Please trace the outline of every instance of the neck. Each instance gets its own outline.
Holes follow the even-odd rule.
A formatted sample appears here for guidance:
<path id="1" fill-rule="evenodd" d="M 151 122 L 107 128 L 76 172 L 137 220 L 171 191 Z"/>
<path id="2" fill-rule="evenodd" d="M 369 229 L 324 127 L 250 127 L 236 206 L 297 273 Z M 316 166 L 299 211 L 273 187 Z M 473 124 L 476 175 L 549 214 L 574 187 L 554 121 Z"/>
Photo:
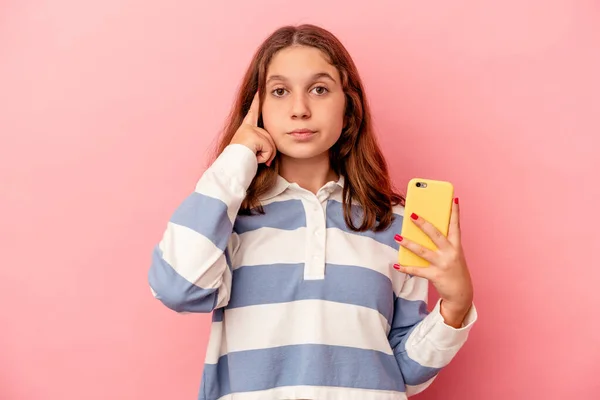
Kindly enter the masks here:
<path id="1" fill-rule="evenodd" d="M 297 159 L 286 156 L 280 153 L 278 156 L 280 158 L 279 163 L 279 174 L 289 182 L 298 184 L 299 186 L 316 194 L 320 188 L 324 186 L 327 182 L 337 180 L 338 176 L 331 167 L 329 159 L 329 155 L 327 152 L 323 154 L 309 159 Z"/>

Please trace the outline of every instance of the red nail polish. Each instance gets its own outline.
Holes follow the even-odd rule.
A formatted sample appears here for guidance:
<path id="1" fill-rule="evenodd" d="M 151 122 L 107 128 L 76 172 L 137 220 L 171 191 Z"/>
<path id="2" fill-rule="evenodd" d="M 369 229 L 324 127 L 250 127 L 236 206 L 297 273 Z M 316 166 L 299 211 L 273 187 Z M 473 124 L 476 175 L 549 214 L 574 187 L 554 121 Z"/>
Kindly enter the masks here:
<path id="1" fill-rule="evenodd" d="M 395 240 L 399 242 L 401 242 L 403 239 L 404 238 L 400 235 L 396 234 L 395 236 Z"/>
<path id="2" fill-rule="evenodd" d="M 401 269 L 400 268 L 399 264 L 394 264 L 393 267 L 397 270 Z"/>
<path id="3" fill-rule="evenodd" d="M 459 204 L 459 200 L 457 196 L 454 200 L 455 205 L 456 204 Z"/>
<path id="4" fill-rule="evenodd" d="M 413 214 L 412 212 L 411 217 L 413 220 L 417 220 L 418 219 L 418 215 L 414 213 Z"/>

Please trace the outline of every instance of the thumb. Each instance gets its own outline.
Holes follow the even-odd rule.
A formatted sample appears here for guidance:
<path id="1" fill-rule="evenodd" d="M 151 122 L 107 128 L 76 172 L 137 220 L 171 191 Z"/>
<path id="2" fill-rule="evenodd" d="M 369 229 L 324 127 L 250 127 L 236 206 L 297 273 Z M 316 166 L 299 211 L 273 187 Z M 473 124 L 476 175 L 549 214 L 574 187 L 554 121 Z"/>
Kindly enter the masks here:
<path id="1" fill-rule="evenodd" d="M 266 130 L 259 128 L 254 128 L 255 132 L 262 138 L 260 146 L 260 149 L 257 153 L 257 159 L 259 163 L 266 163 L 268 167 L 276 155 L 277 149 L 274 141 L 270 134 Z"/>
<path id="2" fill-rule="evenodd" d="M 257 161 L 259 164 L 263 163 L 267 163 L 270 159 L 272 155 L 272 154 L 270 151 L 266 150 L 262 150 L 258 152 L 257 157 Z"/>
<path id="3" fill-rule="evenodd" d="M 273 146 L 269 143 L 264 143 L 259 146 L 257 153 L 257 160 L 259 164 L 262 163 L 267 163 L 273 158 L 274 154 Z"/>

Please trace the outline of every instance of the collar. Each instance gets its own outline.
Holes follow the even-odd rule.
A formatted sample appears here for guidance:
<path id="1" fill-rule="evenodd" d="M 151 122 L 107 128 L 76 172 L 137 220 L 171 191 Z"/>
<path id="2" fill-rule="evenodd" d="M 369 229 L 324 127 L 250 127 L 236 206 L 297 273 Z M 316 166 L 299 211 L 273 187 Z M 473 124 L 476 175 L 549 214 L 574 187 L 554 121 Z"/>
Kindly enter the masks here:
<path id="1" fill-rule="evenodd" d="M 265 194 L 260 197 L 260 200 L 264 201 L 275 197 L 281 194 L 287 190 L 293 188 L 300 188 L 300 186 L 295 183 L 291 183 L 279 175 L 277 175 L 277 179 L 274 185 Z M 344 176 L 340 175 L 338 181 L 331 181 L 325 184 L 320 190 L 326 190 L 330 193 L 334 191 L 338 187 L 343 189 L 345 181 Z"/>

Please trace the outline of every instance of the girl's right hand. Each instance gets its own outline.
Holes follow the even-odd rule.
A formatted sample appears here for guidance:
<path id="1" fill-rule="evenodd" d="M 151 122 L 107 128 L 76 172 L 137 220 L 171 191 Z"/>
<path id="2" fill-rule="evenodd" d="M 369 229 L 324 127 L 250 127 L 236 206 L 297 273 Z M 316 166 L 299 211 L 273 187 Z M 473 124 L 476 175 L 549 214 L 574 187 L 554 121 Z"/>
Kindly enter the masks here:
<path id="1" fill-rule="evenodd" d="M 258 93 L 255 96 L 248 112 L 242 123 L 234 135 L 230 144 L 241 144 L 247 147 L 255 153 L 259 164 L 264 162 L 269 167 L 276 154 L 276 146 L 270 134 L 265 130 L 257 126 L 259 115 L 259 98 Z"/>

